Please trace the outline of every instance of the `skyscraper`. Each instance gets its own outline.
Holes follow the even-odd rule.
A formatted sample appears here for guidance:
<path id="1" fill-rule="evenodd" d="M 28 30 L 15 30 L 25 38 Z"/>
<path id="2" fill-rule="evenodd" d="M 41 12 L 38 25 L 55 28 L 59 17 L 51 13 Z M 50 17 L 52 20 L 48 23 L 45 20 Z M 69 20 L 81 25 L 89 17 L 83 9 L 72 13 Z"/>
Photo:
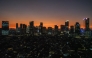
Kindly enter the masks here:
<path id="1" fill-rule="evenodd" d="M 80 35 L 80 26 L 79 22 L 76 22 L 75 27 L 75 34 Z"/>
<path id="2" fill-rule="evenodd" d="M 89 26 L 89 18 L 84 18 L 85 26 L 85 36 L 88 36 L 89 37 L 91 33 Z"/>
<path id="3" fill-rule="evenodd" d="M 18 32 L 18 23 L 16 23 L 16 35 Z"/>
<path id="4" fill-rule="evenodd" d="M 65 25 L 67 27 L 69 27 L 69 20 L 66 20 Z"/>
<path id="5" fill-rule="evenodd" d="M 52 35 L 53 33 L 53 31 L 52 27 L 48 27 L 48 35 Z"/>
<path id="6" fill-rule="evenodd" d="M 65 25 L 61 25 L 60 28 L 60 30 L 64 32 L 65 28 Z"/>
<path id="7" fill-rule="evenodd" d="M 74 34 L 74 26 L 70 26 L 70 34 Z"/>
<path id="8" fill-rule="evenodd" d="M 23 34 L 26 34 L 26 30 L 27 26 L 26 24 L 23 24 Z"/>
<path id="9" fill-rule="evenodd" d="M 58 33 L 58 26 L 56 24 L 54 27 L 54 34 L 57 35 Z"/>
<path id="10" fill-rule="evenodd" d="M 34 21 L 30 21 L 32 22 L 29 22 L 29 26 L 30 24 L 29 29 L 29 33 L 32 35 L 34 35 Z"/>
<path id="11" fill-rule="evenodd" d="M 43 32 L 43 22 L 40 22 L 39 29 L 40 34 L 44 33 Z"/>
<path id="12" fill-rule="evenodd" d="M 89 18 L 84 18 L 85 24 L 85 29 L 87 32 L 90 28 L 89 27 Z"/>
<path id="13" fill-rule="evenodd" d="M 9 35 L 9 21 L 2 21 L 2 35 Z"/>
<path id="14" fill-rule="evenodd" d="M 16 23 L 16 30 L 18 27 L 18 23 Z"/>
<path id="15" fill-rule="evenodd" d="M 23 32 L 23 24 L 21 22 L 20 27 L 20 33 L 22 36 Z"/>
<path id="16" fill-rule="evenodd" d="M 65 32 L 69 34 L 69 20 L 66 20 L 65 25 Z"/>

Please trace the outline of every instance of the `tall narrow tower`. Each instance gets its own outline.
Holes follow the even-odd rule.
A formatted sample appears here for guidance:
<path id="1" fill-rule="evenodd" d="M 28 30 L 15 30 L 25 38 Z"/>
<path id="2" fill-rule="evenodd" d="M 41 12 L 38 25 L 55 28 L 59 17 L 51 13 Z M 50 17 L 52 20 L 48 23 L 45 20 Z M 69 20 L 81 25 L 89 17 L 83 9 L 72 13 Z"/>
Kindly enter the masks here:
<path id="1" fill-rule="evenodd" d="M 88 31 L 89 31 L 90 27 L 89 29 L 89 18 L 84 18 L 85 24 L 85 30 Z"/>

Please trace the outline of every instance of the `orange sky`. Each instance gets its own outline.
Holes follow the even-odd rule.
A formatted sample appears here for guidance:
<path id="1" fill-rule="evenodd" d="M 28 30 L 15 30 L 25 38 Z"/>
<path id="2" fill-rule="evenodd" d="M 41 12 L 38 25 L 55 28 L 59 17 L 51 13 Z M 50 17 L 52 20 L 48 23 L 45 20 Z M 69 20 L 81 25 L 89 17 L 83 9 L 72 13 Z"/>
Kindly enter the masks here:
<path id="1" fill-rule="evenodd" d="M 50 19 L 48 17 L 49 21 L 46 21 L 47 18 L 43 20 L 40 19 L 42 21 L 39 21 L 39 20 L 38 21 L 34 21 L 34 24 L 35 26 L 39 26 L 40 22 L 43 22 L 43 26 L 46 26 L 46 27 L 53 27 L 54 28 L 54 25 L 58 25 L 60 27 L 60 25 L 64 25 L 66 20 L 63 21 L 52 20 L 50 21 Z M 9 26 L 10 28 L 15 28 L 17 22 L 20 27 L 20 23 L 26 24 L 28 26 L 30 21 L 33 21 L 33 20 L 21 20 L 21 18 L 16 20 L 16 18 L 15 19 L 13 18 L 14 20 L 11 19 L 11 20 L 9 21 Z M 75 21 L 73 22 L 73 21 L 69 21 L 69 24 L 70 26 L 75 24 Z M 80 23 L 81 24 L 81 28 L 84 28 L 84 24 L 83 23 Z M 2 24 L 1 25 L 2 21 L 0 21 L 0 29 Z M 92 26 L 90 26 L 92 28 Z M 81 20 L 81 21 L 83 21 Z M 22 18 L 23 19 L 23 18 Z M 28 18 L 29 19 L 29 18 Z M 37 19 L 37 18 L 36 18 Z M 38 19 L 39 19 L 39 18 Z"/>
<path id="2" fill-rule="evenodd" d="M 92 20 L 91 21 L 92 17 L 92 8 L 91 4 L 92 5 L 91 1 L 87 0 L 83 1 L 85 0 L 81 1 L 83 0 L 72 0 L 74 1 L 66 0 L 62 0 L 64 1 L 58 0 L 53 1 L 51 0 L 52 1 L 46 0 L 47 1 L 43 0 L 39 1 L 37 0 L 33 1 L 35 0 L 30 1 L 32 0 L 28 1 L 30 0 L 26 1 L 28 0 L 23 1 L 17 0 L 16 1 L 14 0 L 11 1 L 3 0 L 2 1 L 0 0 L 0 28 L 2 24 L 1 25 L 2 21 L 9 21 L 9 24 L 10 28 L 15 28 L 17 22 L 18 23 L 20 24 L 21 23 L 29 25 L 30 20 L 31 21 L 34 21 L 34 25 L 37 26 L 39 26 L 40 22 L 43 22 L 43 25 L 47 27 L 52 26 L 50 27 L 54 27 L 54 25 L 58 25 L 59 26 L 63 24 L 64 25 L 66 20 L 69 20 L 69 25 L 72 26 L 70 25 L 75 25 L 76 22 L 79 22 L 81 25 L 81 27 L 84 27 L 83 18 L 90 18 L 90 26 L 92 29 L 92 22 L 91 24 Z"/>

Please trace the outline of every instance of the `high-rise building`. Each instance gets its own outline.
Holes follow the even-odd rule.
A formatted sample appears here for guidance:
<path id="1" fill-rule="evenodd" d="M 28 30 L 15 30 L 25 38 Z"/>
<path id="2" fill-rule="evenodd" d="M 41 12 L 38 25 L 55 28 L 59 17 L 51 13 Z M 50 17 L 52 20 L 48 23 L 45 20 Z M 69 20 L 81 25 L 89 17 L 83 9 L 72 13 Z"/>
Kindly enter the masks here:
<path id="1" fill-rule="evenodd" d="M 54 27 L 54 34 L 57 35 L 58 33 L 58 26 L 56 24 Z"/>
<path id="2" fill-rule="evenodd" d="M 46 27 L 43 27 L 43 34 L 46 34 L 47 32 Z"/>
<path id="3" fill-rule="evenodd" d="M 80 35 L 80 26 L 79 22 L 76 22 L 75 27 L 75 34 Z"/>
<path id="4" fill-rule="evenodd" d="M 40 26 L 43 27 L 43 22 L 40 22 Z"/>
<path id="5" fill-rule="evenodd" d="M 29 28 L 29 33 L 32 35 L 34 35 L 34 21 L 32 21 L 28 24 L 30 25 Z"/>
<path id="6" fill-rule="evenodd" d="M 18 23 L 16 23 L 16 35 L 18 32 Z"/>
<path id="7" fill-rule="evenodd" d="M 18 27 L 18 23 L 16 23 L 16 30 Z"/>
<path id="8" fill-rule="evenodd" d="M 70 34 L 74 34 L 74 26 L 70 26 Z"/>
<path id="9" fill-rule="evenodd" d="M 68 33 L 69 35 L 69 20 L 66 20 L 65 25 L 65 33 Z"/>
<path id="10" fill-rule="evenodd" d="M 23 32 L 23 24 L 21 22 L 20 27 L 20 33 L 22 36 Z"/>
<path id="11" fill-rule="evenodd" d="M 88 36 L 89 37 L 91 33 L 89 26 L 89 18 L 84 18 L 85 26 L 85 36 Z"/>
<path id="12" fill-rule="evenodd" d="M 61 25 L 60 28 L 60 30 L 64 32 L 65 28 L 65 25 Z"/>
<path id="13" fill-rule="evenodd" d="M 53 31 L 52 27 L 48 27 L 48 35 L 52 35 L 53 33 Z"/>
<path id="14" fill-rule="evenodd" d="M 67 27 L 69 27 L 69 20 L 66 20 L 65 25 Z"/>
<path id="15" fill-rule="evenodd" d="M 9 35 L 9 21 L 2 21 L 2 35 Z"/>
<path id="16" fill-rule="evenodd" d="M 40 34 L 44 33 L 43 32 L 43 22 L 40 22 L 39 29 Z"/>
<path id="17" fill-rule="evenodd" d="M 84 18 L 85 24 L 85 30 L 88 31 L 89 31 L 90 27 L 89 29 L 89 18 Z"/>
<path id="18" fill-rule="evenodd" d="M 26 24 L 23 24 L 23 34 L 26 34 L 26 30 L 27 26 Z"/>

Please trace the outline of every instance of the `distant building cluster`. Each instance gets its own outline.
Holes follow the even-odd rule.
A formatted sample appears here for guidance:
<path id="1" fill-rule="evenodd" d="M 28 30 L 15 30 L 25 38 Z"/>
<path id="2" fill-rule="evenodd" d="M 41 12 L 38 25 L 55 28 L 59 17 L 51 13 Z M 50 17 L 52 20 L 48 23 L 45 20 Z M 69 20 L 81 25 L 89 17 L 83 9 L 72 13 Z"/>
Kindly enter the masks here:
<path id="1" fill-rule="evenodd" d="M 29 22 L 29 23 L 28 27 L 26 24 L 20 24 L 20 28 L 17 22 L 16 25 L 16 29 L 15 29 L 10 28 L 9 30 L 9 21 L 2 21 L 2 28 L 0 28 L 0 34 L 3 35 L 21 35 L 19 36 L 26 35 L 28 36 L 33 35 L 31 36 L 36 35 L 36 36 L 43 35 L 52 35 L 52 36 L 56 35 L 60 36 L 61 35 L 74 36 L 74 37 L 83 36 L 90 37 L 92 34 L 92 30 L 88 27 L 90 27 L 89 22 L 89 18 L 84 18 L 83 21 L 84 19 L 85 28 L 86 29 L 84 29 L 80 27 L 80 23 L 78 22 L 76 22 L 74 26 L 70 26 L 70 29 L 69 26 L 69 20 L 66 20 L 65 24 L 64 25 L 60 25 L 60 27 L 59 29 L 57 25 L 54 26 L 54 28 L 50 27 L 46 28 L 47 27 L 43 26 L 43 21 L 42 23 L 41 21 L 39 26 L 34 26 L 34 21 Z"/>
<path id="2" fill-rule="evenodd" d="M 60 25 L 60 27 L 59 29 L 57 25 L 54 26 L 54 28 L 50 27 L 47 28 L 43 26 L 43 22 L 40 22 L 39 26 L 34 26 L 34 21 L 29 22 L 29 23 L 28 27 L 26 24 L 20 24 L 20 27 L 17 22 L 16 25 L 16 29 L 10 28 L 9 27 L 9 21 L 2 21 L 2 28 L 0 28 L 0 56 L 2 58 L 92 58 L 92 31 L 89 27 L 89 18 L 85 18 L 84 20 L 85 24 L 85 29 L 84 29 L 80 27 L 80 23 L 78 22 L 76 22 L 74 26 L 70 26 L 70 29 L 69 27 L 69 23 L 68 19 L 65 23 L 65 25 Z"/>

